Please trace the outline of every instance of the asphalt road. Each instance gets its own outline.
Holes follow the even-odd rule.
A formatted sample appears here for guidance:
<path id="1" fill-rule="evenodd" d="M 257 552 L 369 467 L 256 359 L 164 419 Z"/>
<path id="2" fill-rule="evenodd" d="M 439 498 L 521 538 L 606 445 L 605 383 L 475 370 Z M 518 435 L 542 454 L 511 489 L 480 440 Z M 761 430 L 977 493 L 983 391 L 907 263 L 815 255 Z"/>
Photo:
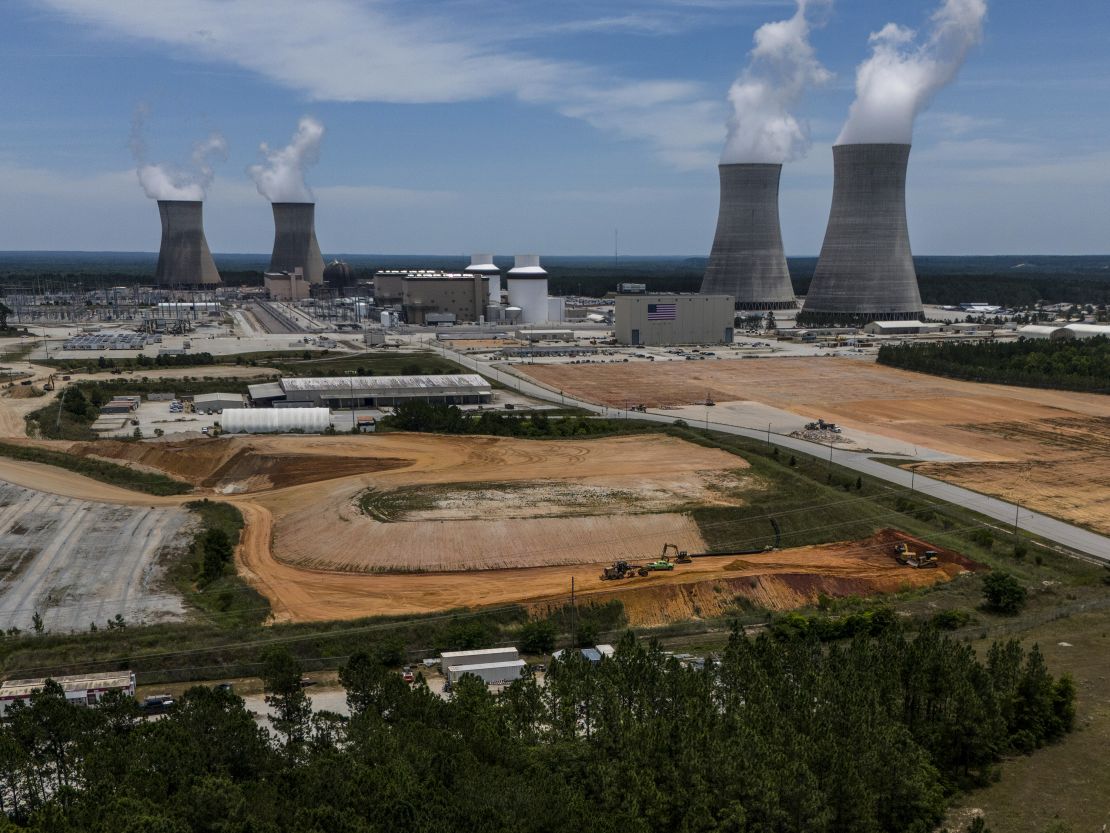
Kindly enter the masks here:
<path id="1" fill-rule="evenodd" d="M 1110 538 L 1017 505 L 876 461 L 870 454 L 845 450 L 759 429 L 698 421 L 695 426 L 772 443 L 780 447 L 831 460 L 835 464 L 944 501 L 967 508 L 1000 522 L 1001 527 L 1011 531 L 1016 523 L 1020 529 L 1110 564 Z M 669 424 L 681 418 L 661 412 L 629 412 L 582 401 L 506 372 L 488 363 L 478 361 L 438 344 L 436 348 L 459 364 L 483 374 L 508 387 L 535 398 L 582 409 L 611 418 L 625 418 Z"/>

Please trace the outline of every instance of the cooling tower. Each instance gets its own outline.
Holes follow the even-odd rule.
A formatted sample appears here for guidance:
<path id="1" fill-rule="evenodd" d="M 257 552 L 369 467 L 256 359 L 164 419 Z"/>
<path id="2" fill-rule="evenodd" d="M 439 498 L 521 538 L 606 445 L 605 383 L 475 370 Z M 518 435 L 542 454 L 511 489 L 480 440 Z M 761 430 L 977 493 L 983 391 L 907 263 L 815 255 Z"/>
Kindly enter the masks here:
<path id="1" fill-rule="evenodd" d="M 479 274 L 488 277 L 489 293 L 489 301 L 492 305 L 501 303 L 501 270 L 493 262 L 493 255 L 489 253 L 471 254 L 471 264 L 464 270 L 468 274 Z"/>
<path id="2" fill-rule="evenodd" d="M 729 295 L 736 298 L 736 308 L 745 310 L 793 309 L 797 306 L 784 253 L 779 220 L 779 183 L 782 166 L 778 164 L 753 164 L 720 164 L 720 203 L 716 231 L 707 269 L 700 290 L 702 294 Z"/>
<path id="3" fill-rule="evenodd" d="M 293 273 L 299 266 L 309 284 L 323 284 L 324 263 L 317 240 L 314 225 L 315 203 L 297 203 L 275 202 L 272 204 L 275 226 L 274 246 L 269 271 L 274 273 L 283 272 Z"/>
<path id="4" fill-rule="evenodd" d="M 507 273 L 508 305 L 521 308 L 521 323 L 544 323 L 548 317 L 548 274 L 541 266 L 538 255 L 516 255 L 513 268 Z"/>
<path id="5" fill-rule="evenodd" d="M 162 228 L 162 236 L 155 278 L 158 285 L 185 286 L 218 285 L 221 280 L 210 251 L 203 230 L 203 202 L 197 201 L 159 200 L 158 205 Z"/>
<path id="6" fill-rule="evenodd" d="M 906 214 L 905 187 L 910 144 L 850 144 L 834 146 L 834 188 L 830 216 L 822 249 L 799 321 L 810 323 L 837 323 L 861 325 L 870 321 L 923 319 L 923 310 L 911 252 Z"/>

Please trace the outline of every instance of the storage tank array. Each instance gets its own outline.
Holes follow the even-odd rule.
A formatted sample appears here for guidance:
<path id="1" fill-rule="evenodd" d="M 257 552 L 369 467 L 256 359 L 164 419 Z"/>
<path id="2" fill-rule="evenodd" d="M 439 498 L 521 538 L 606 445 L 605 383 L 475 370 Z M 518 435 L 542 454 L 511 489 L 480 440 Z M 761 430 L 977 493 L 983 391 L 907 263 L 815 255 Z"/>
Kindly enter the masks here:
<path id="1" fill-rule="evenodd" d="M 157 200 L 162 232 L 155 278 L 158 285 L 171 286 L 210 286 L 220 284 L 221 280 L 205 238 L 203 227 L 203 202 L 188 200 Z"/>
<path id="2" fill-rule="evenodd" d="M 846 144 L 833 147 L 834 165 L 834 186 L 831 210 L 823 245 L 801 317 L 809 323 L 851 323 L 860 325 L 876 320 L 906 320 L 923 318 L 923 310 L 909 241 L 905 190 L 910 144 Z"/>
<path id="3" fill-rule="evenodd" d="M 784 253 L 779 216 L 779 187 L 782 165 L 769 163 L 719 164 L 720 200 L 717 226 L 709 261 L 700 290 L 702 294 L 734 296 L 738 310 L 793 309 L 797 306 Z"/>
<path id="4" fill-rule="evenodd" d="M 315 204 L 306 202 L 273 202 L 272 206 L 275 226 L 275 237 L 269 272 L 274 273 L 293 273 L 298 268 L 302 269 L 305 278 L 311 286 L 322 284 L 324 280 L 324 263 L 315 233 L 314 220 Z"/>
<path id="5" fill-rule="evenodd" d="M 538 255 L 516 255 L 513 267 L 507 275 L 508 301 L 510 307 L 517 307 L 521 309 L 520 323 L 545 323 L 548 319 L 548 274 L 541 266 Z"/>

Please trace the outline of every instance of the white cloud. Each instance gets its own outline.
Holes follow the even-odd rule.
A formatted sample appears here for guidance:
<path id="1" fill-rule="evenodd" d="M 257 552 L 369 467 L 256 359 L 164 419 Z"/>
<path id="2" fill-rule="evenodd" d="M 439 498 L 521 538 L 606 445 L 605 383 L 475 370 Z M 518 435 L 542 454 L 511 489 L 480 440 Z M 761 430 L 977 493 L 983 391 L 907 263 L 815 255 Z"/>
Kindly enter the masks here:
<path id="1" fill-rule="evenodd" d="M 184 57 L 237 65 L 317 101 L 409 103 L 463 102 L 505 96 L 548 107 L 621 137 L 648 142 L 662 158 L 679 167 L 704 162 L 704 152 L 720 143 L 722 107 L 693 82 L 663 80 L 643 82 L 611 77 L 603 69 L 579 62 L 556 60 L 506 48 L 491 31 L 465 17 L 429 17 L 380 0 L 164 0 L 36 0 L 76 23 L 105 34 L 151 41 L 173 48 Z"/>

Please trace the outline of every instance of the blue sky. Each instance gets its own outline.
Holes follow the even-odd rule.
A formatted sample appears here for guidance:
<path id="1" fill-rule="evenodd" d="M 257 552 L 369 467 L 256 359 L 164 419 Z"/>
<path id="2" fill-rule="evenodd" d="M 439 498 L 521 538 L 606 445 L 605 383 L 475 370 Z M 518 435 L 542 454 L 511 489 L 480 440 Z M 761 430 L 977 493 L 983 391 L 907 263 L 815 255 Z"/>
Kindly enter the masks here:
<path id="1" fill-rule="evenodd" d="M 158 214 L 138 185 L 128 144 L 135 107 L 147 105 L 146 142 L 152 161 L 184 162 L 192 143 L 217 129 L 229 140 L 229 157 L 218 164 L 205 209 L 207 237 L 216 252 L 268 251 L 273 236 L 269 209 L 245 171 L 259 159 L 258 143 L 284 144 L 305 114 L 327 126 L 320 159 L 307 175 L 318 201 L 318 237 L 325 252 L 442 253 L 534 251 L 552 255 L 609 253 L 616 227 L 625 254 L 705 255 L 712 240 L 717 204 L 716 162 L 725 136 L 726 92 L 743 67 L 757 26 L 793 14 L 793 3 L 770 0 L 562 0 L 424 0 L 4 0 L 0 17 L 0 249 L 157 250 Z M 1110 250 L 1110 5 L 1103 0 L 992 0 L 983 42 L 916 125 L 909 183 L 911 237 L 917 254 L 1104 253 Z M 832 189 L 831 147 L 852 102 L 855 67 L 868 56 L 868 35 L 890 21 L 922 28 L 938 0 L 836 0 L 811 38 L 819 58 L 835 77 L 794 109 L 811 129 L 808 155 L 784 166 L 781 205 L 786 250 L 793 256 L 818 253 Z"/>

